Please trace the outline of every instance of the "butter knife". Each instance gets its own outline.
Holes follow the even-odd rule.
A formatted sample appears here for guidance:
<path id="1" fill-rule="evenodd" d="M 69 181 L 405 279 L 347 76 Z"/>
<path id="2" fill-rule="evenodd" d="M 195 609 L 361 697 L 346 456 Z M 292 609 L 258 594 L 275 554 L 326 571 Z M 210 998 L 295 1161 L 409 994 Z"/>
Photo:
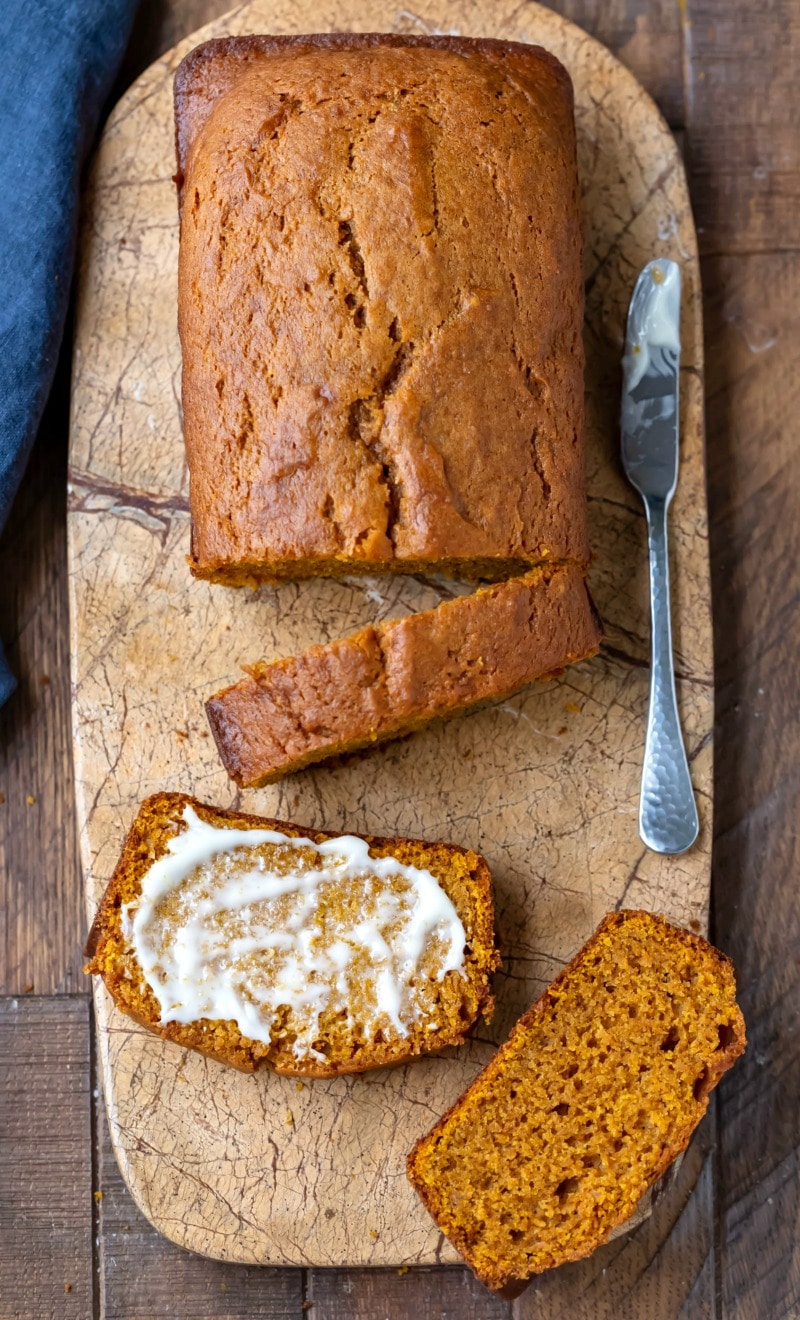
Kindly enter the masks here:
<path id="1" fill-rule="evenodd" d="M 677 485 L 679 448 L 679 380 L 681 276 L 679 265 L 663 258 L 646 264 L 636 283 L 629 309 L 623 369 L 623 388 L 621 418 L 622 458 L 627 477 L 643 499 L 647 520 L 650 576 L 651 629 L 651 667 L 649 705 L 639 811 L 639 834 L 646 847 L 661 854 L 679 854 L 691 847 L 699 833 L 699 820 L 677 708 L 670 615 L 670 593 L 666 514 Z"/>

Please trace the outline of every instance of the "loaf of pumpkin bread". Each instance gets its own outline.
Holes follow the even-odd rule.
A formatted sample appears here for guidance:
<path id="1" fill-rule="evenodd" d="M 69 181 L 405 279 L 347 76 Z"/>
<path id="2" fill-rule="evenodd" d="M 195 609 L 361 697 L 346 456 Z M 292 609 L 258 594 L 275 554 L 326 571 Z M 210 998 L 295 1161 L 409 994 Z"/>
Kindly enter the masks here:
<path id="1" fill-rule="evenodd" d="M 572 89 L 568 75 L 555 58 L 535 46 L 481 38 L 341 35 L 225 38 L 200 45 L 177 68 L 175 94 L 180 208 L 179 325 L 183 357 L 182 397 L 192 516 L 191 569 L 199 577 L 231 585 L 356 572 L 441 570 L 493 580 L 549 559 L 587 563 L 583 441 L 583 284 Z"/>
<path id="2" fill-rule="evenodd" d="M 205 707 L 219 751 L 230 776 L 242 787 L 259 787 L 316 762 L 403 735 L 486 702 L 503 699 L 519 689 L 597 651 L 601 637 L 600 623 L 579 567 L 564 565 L 531 570 L 528 574 L 446 601 L 434 609 L 362 629 L 347 638 L 312 647 L 299 656 L 250 666 L 247 677 L 209 699 Z"/>
<path id="3" fill-rule="evenodd" d="M 514 1028 L 508 1040 L 457 1103 L 415 1147 L 408 1160 L 408 1175 L 436 1222 L 478 1276 L 488 1287 L 516 1292 L 531 1275 L 589 1254 L 629 1218 L 641 1197 L 685 1146 L 707 1107 L 709 1093 L 745 1048 L 744 1022 L 736 1001 L 731 961 L 704 940 L 645 912 L 624 910 L 606 917 L 592 938 Z"/>
<path id="4" fill-rule="evenodd" d="M 102 977 L 118 1008 L 159 1035 L 248 1072 L 262 1065 L 292 1076 L 325 1077 L 387 1065 L 460 1043 L 479 1015 L 492 1015 L 491 975 L 496 965 L 491 876 L 481 856 L 454 845 L 331 834 L 208 806 L 180 793 L 160 793 L 143 802 L 96 916 L 88 942 L 86 971 Z"/>

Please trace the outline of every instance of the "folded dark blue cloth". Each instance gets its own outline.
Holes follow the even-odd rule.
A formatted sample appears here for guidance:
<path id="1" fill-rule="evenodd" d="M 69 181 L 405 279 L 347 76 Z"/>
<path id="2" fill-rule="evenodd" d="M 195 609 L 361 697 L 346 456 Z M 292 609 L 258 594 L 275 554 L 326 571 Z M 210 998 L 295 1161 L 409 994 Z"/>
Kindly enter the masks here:
<path id="1" fill-rule="evenodd" d="M 0 0 L 0 531 L 4 524 L 26 464 L 52 382 L 66 317 L 74 258 L 81 169 L 94 138 L 129 36 L 136 0 Z M 0 705 L 16 686 L 0 649 Z"/>

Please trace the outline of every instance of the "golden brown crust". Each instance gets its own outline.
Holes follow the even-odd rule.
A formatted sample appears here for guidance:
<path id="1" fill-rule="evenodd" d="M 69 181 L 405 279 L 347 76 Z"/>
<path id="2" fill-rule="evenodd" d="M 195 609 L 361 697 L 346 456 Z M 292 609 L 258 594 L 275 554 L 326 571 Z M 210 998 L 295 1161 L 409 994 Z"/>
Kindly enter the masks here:
<path id="1" fill-rule="evenodd" d="M 175 73 L 174 86 L 176 133 L 177 184 L 181 201 L 183 177 L 189 150 L 218 100 L 230 88 L 247 65 L 265 55 L 295 52 L 303 48 L 319 50 L 366 50 L 376 47 L 409 49 L 431 47 L 451 50 L 460 54 L 479 53 L 498 56 L 515 55 L 525 61 L 532 57 L 549 66 L 572 104 L 572 84 L 566 69 L 552 54 L 543 47 L 488 38 L 466 38 L 455 36 L 420 36 L 383 33 L 326 33 L 289 36 L 257 35 L 233 36 L 209 40 L 193 48 L 184 58 Z"/>
<path id="2" fill-rule="evenodd" d="M 571 85 L 559 63 L 536 46 L 469 39 L 342 36 L 226 39 L 200 47 L 179 66 L 175 87 L 178 176 L 182 206 L 179 296 L 185 435 L 191 475 L 193 573 L 228 584 L 361 570 L 416 571 L 434 564 L 495 577 L 548 558 L 587 562 L 583 451 L 582 265 Z M 460 148 L 466 133 L 476 146 L 468 158 Z"/>
<path id="3" fill-rule="evenodd" d="M 571 564 L 542 569 L 446 602 L 431 610 L 366 628 L 346 638 L 312 647 L 297 657 L 249 666 L 247 678 L 209 698 L 205 708 L 221 756 L 230 776 L 242 787 L 258 787 L 315 762 L 400 736 L 491 700 L 504 699 L 525 685 L 597 652 L 602 635 L 600 622 L 579 569 Z"/>
<path id="4" fill-rule="evenodd" d="M 660 1178 L 685 1146 L 708 1105 L 708 1095 L 746 1046 L 744 1020 L 735 1000 L 735 977 L 730 959 L 703 939 L 652 914 L 637 910 L 625 910 L 607 915 L 590 939 L 513 1028 L 506 1042 L 463 1095 L 415 1145 L 407 1160 L 408 1176 L 432 1216 L 483 1283 L 509 1297 L 518 1296 L 535 1272 L 585 1257 L 604 1242 L 612 1231 L 627 1220 L 634 1206 L 623 1202 L 603 1206 L 594 1236 L 572 1247 L 562 1245 L 558 1252 L 530 1269 L 529 1274 L 515 1274 L 497 1254 L 490 1266 L 475 1259 L 475 1231 L 447 1221 L 449 1212 L 441 1180 L 434 1188 L 426 1184 L 425 1161 L 438 1142 L 457 1126 L 467 1103 L 483 1095 L 514 1061 L 516 1044 L 529 1037 L 548 1012 L 562 1000 L 566 1004 L 577 975 L 603 941 L 630 922 L 639 923 L 691 951 L 698 965 L 712 965 L 717 972 L 722 1013 L 726 1021 L 724 1043 L 721 1033 L 717 1047 L 706 1059 L 692 1089 L 692 1106 L 685 1121 L 674 1126 L 664 1142 L 660 1156 L 648 1166 L 642 1193 Z M 542 1190 L 532 1184 L 528 1191 L 534 1201 Z M 513 1162 L 513 1151 L 505 1150 L 505 1158 Z"/>
<path id="5" fill-rule="evenodd" d="M 272 829 L 293 837 L 304 837 L 318 843 L 337 836 L 281 821 L 206 805 L 185 794 L 160 792 L 142 802 L 117 865 L 98 908 L 86 944 L 86 973 L 101 976 L 119 1009 L 158 1035 L 249 1073 L 264 1065 L 282 1074 L 309 1077 L 327 1077 L 405 1062 L 410 1058 L 462 1043 L 478 1016 L 492 1016 L 491 976 L 499 962 L 494 940 L 494 917 L 491 874 L 482 856 L 455 845 L 365 835 L 373 856 L 390 856 L 431 871 L 454 902 L 467 932 L 469 947 L 467 958 L 468 995 L 473 1011 L 456 1024 L 449 1022 L 423 1039 L 411 1034 L 406 1041 L 375 1045 L 347 1059 L 330 1059 L 329 1066 L 313 1060 L 296 1061 L 290 1051 L 247 1039 L 232 1022 L 160 1023 L 157 1001 L 144 982 L 134 956 L 121 931 L 121 906 L 138 896 L 144 872 L 163 854 L 185 807 L 190 805 L 201 819 L 221 827 Z"/>

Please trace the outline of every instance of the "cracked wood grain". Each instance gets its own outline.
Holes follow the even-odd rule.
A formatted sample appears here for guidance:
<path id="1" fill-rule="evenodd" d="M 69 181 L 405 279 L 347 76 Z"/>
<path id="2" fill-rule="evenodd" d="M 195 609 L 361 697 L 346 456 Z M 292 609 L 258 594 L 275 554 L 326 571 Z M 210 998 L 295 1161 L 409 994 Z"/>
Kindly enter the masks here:
<path id="1" fill-rule="evenodd" d="M 97 1206 L 99 1257 L 103 1320 L 130 1320 L 134 1315 L 145 1320 L 165 1320 L 178 1314 L 181 1320 L 238 1320 L 246 1315 L 261 1320 L 299 1320 L 303 1315 L 303 1283 L 300 1271 L 289 1269 L 264 1270 L 256 1266 L 244 1267 L 217 1260 L 202 1262 L 163 1238 L 155 1238 L 148 1223 L 130 1200 L 111 1146 L 102 1097 L 95 1098 L 97 1143 L 96 1181 L 102 1197 Z"/>
<path id="2" fill-rule="evenodd" d="M 138 800 L 157 788 L 185 789 L 207 799 L 323 827 L 439 837 L 482 849 L 495 875 L 498 934 L 507 959 L 497 979 L 498 1013 L 470 1044 L 450 1056 L 370 1075 L 297 1086 L 291 1079 L 234 1074 L 199 1056 L 182 1054 L 118 1016 L 102 990 L 96 992 L 99 1048 L 112 1142 L 137 1204 L 160 1230 L 179 1244 L 231 1262 L 348 1265 L 432 1264 L 455 1259 L 405 1182 L 404 1158 L 412 1143 L 456 1097 L 519 1015 L 624 892 L 626 903 L 655 909 L 696 928 L 706 925 L 711 824 L 712 678 L 702 437 L 702 339 L 695 237 L 678 149 L 654 106 L 608 52 L 555 15 L 534 5 L 465 4 L 460 32 L 538 40 L 564 59 L 574 77 L 586 237 L 588 460 L 593 563 L 592 590 L 608 623 L 609 649 L 596 660 L 493 709 L 257 792 L 235 794 L 219 765 L 203 716 L 202 699 L 235 675 L 242 656 L 288 654 L 376 619 L 428 607 L 458 587 L 431 578 L 300 583 L 250 592 L 227 591 L 190 579 L 175 321 L 177 207 L 165 164 L 172 152 L 171 74 L 194 41 L 228 31 L 312 31 L 321 25 L 311 1 L 267 4 L 256 0 L 169 53 L 133 86 L 109 121 L 94 167 L 82 251 L 74 377 L 69 515 L 77 794 L 88 916 L 110 874 Z M 616 430 L 624 317 L 635 274 L 655 252 L 682 260 L 685 286 L 682 471 L 671 523 L 679 697 L 700 800 L 701 842 L 684 858 L 642 857 L 636 822 L 646 700 L 647 572 L 643 522 L 619 471 Z M 434 0 L 400 12 L 362 1 L 339 23 L 355 30 L 451 31 L 453 6 Z"/>

